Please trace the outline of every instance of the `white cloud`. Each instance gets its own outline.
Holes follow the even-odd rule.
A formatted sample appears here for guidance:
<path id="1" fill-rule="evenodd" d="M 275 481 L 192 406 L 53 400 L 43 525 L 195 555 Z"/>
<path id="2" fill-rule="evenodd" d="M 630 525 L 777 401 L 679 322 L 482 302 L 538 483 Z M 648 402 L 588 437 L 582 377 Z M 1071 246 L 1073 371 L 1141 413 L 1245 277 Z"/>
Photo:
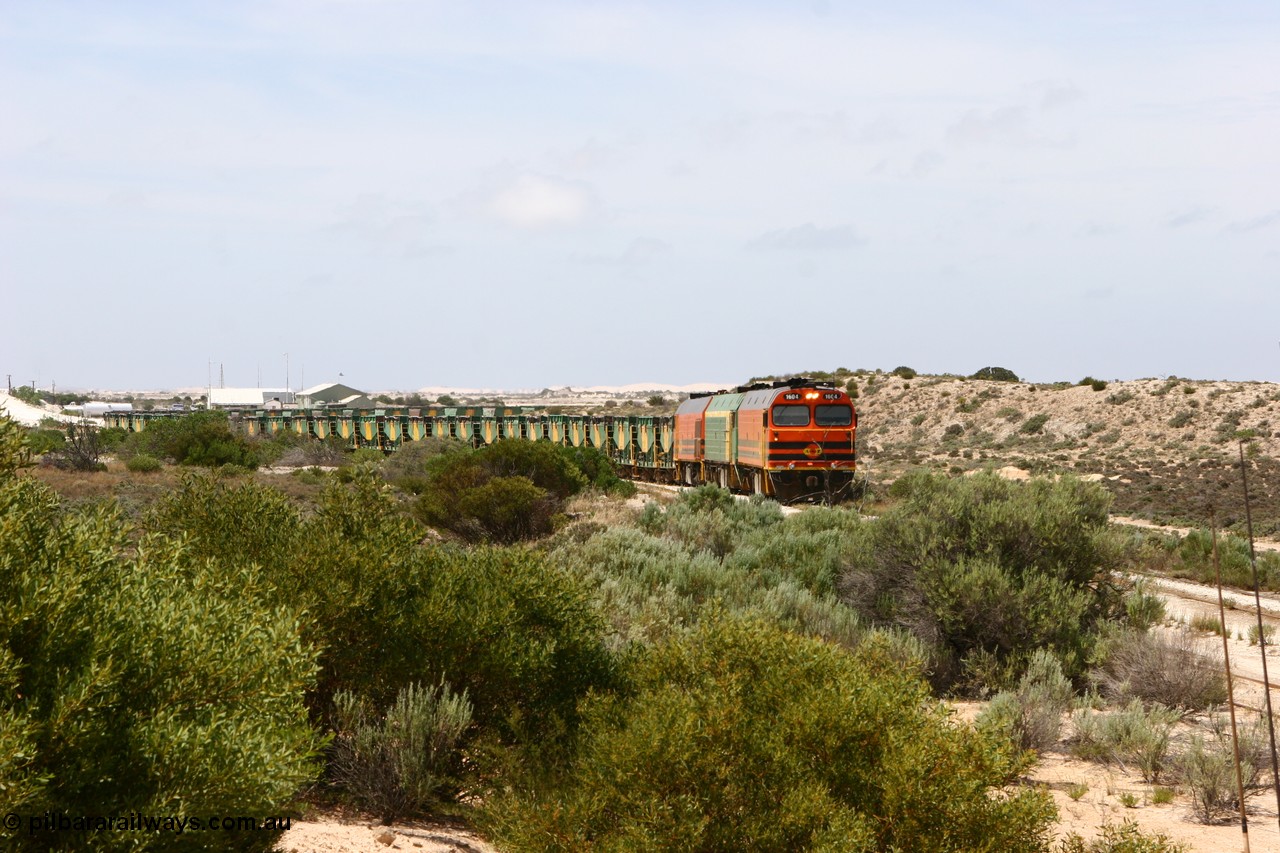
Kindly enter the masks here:
<path id="1" fill-rule="evenodd" d="M 520 228 L 538 228 L 561 225 L 571 225 L 582 221 L 592 206 L 590 193 L 581 185 L 538 175 L 522 175 L 493 194 L 488 205 L 488 212 L 501 221 Z"/>

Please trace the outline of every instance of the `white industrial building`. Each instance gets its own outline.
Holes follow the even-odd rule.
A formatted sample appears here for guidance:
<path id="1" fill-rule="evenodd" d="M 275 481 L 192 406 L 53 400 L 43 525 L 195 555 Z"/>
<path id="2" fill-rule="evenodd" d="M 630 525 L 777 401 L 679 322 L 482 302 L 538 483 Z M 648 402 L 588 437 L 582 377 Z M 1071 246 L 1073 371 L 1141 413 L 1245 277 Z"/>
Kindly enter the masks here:
<path id="1" fill-rule="evenodd" d="M 210 388 L 208 394 L 208 408 L 226 409 L 231 408 L 250 408 L 255 409 L 267 407 L 270 403 L 275 403 L 279 406 L 293 406 L 296 394 L 288 388 Z"/>

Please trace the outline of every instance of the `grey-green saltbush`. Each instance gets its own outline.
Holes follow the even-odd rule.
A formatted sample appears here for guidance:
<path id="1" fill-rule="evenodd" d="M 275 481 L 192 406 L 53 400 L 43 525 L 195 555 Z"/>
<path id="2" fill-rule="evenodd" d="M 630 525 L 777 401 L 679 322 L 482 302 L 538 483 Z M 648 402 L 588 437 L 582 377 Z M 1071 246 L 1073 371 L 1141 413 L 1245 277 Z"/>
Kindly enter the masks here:
<path id="1" fill-rule="evenodd" d="M 1169 635 L 1131 631 L 1123 632 L 1109 642 L 1106 659 L 1097 673 L 1103 692 L 1111 698 L 1122 701 L 1136 699 L 1170 707 L 1197 710 L 1220 704 L 1227 699 L 1224 677 L 1219 666 L 1201 652 L 1204 644 L 1188 630 L 1184 629 Z"/>
<path id="2" fill-rule="evenodd" d="M 462 758 L 458 743 L 471 722 L 472 708 L 465 692 L 454 694 L 447 684 L 423 687 L 411 683 L 400 690 L 395 702 L 380 719 L 364 699 L 344 690 L 335 694 L 334 737 L 330 775 L 336 783 L 388 823 L 405 814 L 420 812 L 450 797 L 461 776 Z"/>
<path id="3" fill-rule="evenodd" d="M 1207 731 L 1193 733 L 1186 747 L 1173 761 L 1180 782 L 1190 791 L 1194 812 L 1201 821 L 1207 823 L 1216 822 L 1225 814 L 1238 808 L 1239 795 L 1234 763 L 1234 753 L 1226 714 L 1212 713 L 1207 718 Z M 1240 765 L 1246 799 L 1258 791 L 1261 777 L 1269 763 L 1268 746 L 1264 720 L 1259 714 L 1250 719 L 1241 718 L 1238 725 Z"/>
<path id="4" fill-rule="evenodd" d="M 1181 713 L 1157 704 L 1145 708 L 1139 700 L 1134 700 L 1120 711 L 1099 714 L 1085 708 L 1072 715 L 1075 732 L 1074 752 L 1082 758 L 1124 765 L 1138 769 L 1147 783 L 1157 782 L 1166 767 L 1172 728 L 1182 717 Z"/>
<path id="5" fill-rule="evenodd" d="M 997 732 L 1008 738 L 1021 749 L 1042 751 L 1056 743 L 1061 731 L 1063 714 L 1069 709 L 1074 696 L 1072 685 L 1064 676 L 1059 661 L 1048 652 L 1041 650 L 1033 654 L 1016 690 L 997 693 L 976 723 L 980 730 Z"/>

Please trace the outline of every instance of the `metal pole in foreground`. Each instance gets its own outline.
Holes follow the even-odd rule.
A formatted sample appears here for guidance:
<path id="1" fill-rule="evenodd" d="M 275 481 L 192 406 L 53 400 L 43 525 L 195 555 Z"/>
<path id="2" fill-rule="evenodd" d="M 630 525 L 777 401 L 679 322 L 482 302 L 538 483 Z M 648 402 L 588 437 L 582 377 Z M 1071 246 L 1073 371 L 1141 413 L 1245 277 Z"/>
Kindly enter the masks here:
<path id="1" fill-rule="evenodd" d="M 1225 628 L 1225 608 L 1222 589 L 1216 521 L 1211 512 L 1212 553 L 1218 597 L 1222 641 L 1224 653 L 1224 658 L 1234 757 L 1243 846 L 1244 853 L 1250 853 L 1247 818 L 1240 758 L 1232 676 L 1230 665 L 1227 632 Z"/>
<path id="2" fill-rule="evenodd" d="M 1262 665 L 1265 703 L 1270 744 L 1270 749 L 1273 772 L 1273 784 L 1276 793 L 1277 809 L 1277 819 L 1280 823 L 1280 765 L 1278 765 L 1274 722 L 1268 673 L 1266 648 L 1268 644 L 1263 627 L 1259 585 L 1251 517 L 1251 512 L 1247 480 L 1247 470 L 1244 455 L 1244 442 L 1240 441 L 1238 446 L 1242 477 L 1247 528 L 1250 550 L 1250 560 L 1254 592 L 1259 644 Z"/>

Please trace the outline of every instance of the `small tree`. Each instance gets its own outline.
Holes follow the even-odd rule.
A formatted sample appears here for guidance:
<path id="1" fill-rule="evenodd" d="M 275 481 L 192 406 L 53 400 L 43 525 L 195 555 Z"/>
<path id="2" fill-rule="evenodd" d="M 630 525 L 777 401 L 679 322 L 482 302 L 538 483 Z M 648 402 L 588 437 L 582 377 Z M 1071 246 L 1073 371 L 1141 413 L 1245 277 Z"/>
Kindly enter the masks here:
<path id="1" fill-rule="evenodd" d="M 999 367 L 989 366 L 981 369 L 976 372 L 970 377 L 970 379 L 1009 382 L 1016 382 L 1020 381 L 1016 373 L 1004 367 Z"/>
<path id="2" fill-rule="evenodd" d="M 80 471 L 95 471 L 103 467 L 100 461 L 101 451 L 97 428 L 88 424 L 68 424 L 65 443 L 55 457 L 55 464 L 59 467 Z"/>
<path id="3" fill-rule="evenodd" d="M 655 407 L 660 407 L 666 405 L 667 401 L 665 397 L 660 394 L 656 394 L 649 397 L 647 400 L 648 405 Z"/>

